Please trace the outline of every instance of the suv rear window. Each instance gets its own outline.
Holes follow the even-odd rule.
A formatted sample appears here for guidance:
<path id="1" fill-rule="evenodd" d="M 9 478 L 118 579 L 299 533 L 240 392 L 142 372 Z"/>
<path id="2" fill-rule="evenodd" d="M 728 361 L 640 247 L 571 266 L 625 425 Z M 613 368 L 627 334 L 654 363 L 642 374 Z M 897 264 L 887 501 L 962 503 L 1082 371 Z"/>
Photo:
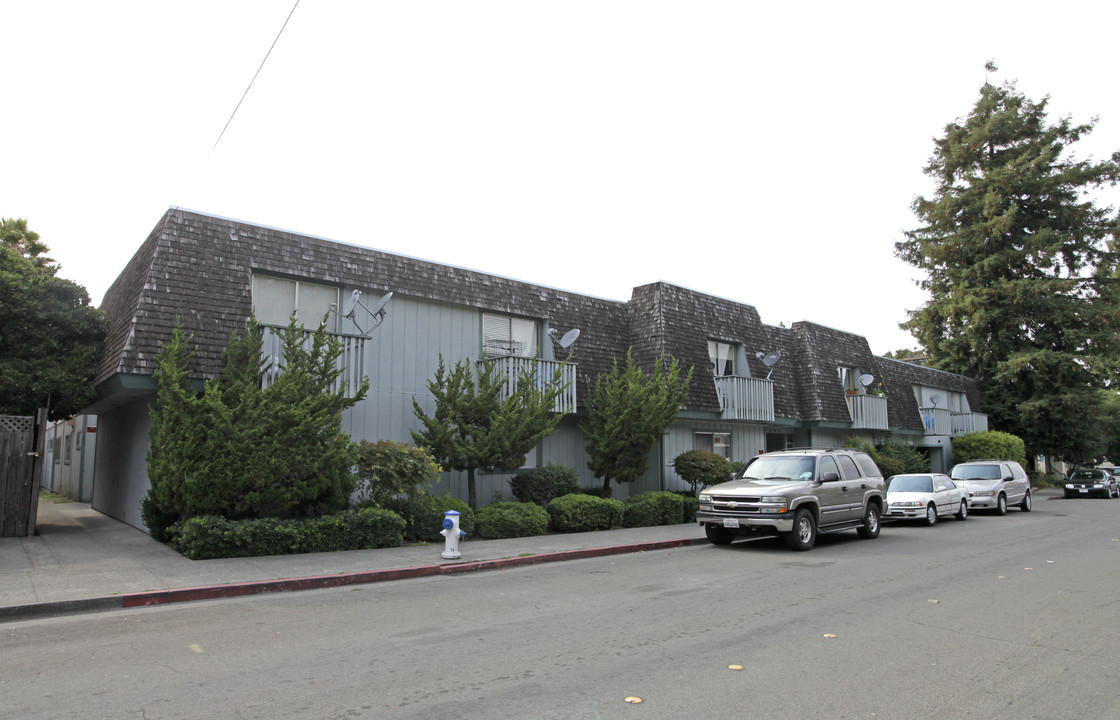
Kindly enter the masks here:
<path id="1" fill-rule="evenodd" d="M 878 477 L 880 474 L 880 470 L 870 456 L 864 453 L 854 453 L 853 456 L 863 472 L 864 476 L 871 477 Z"/>

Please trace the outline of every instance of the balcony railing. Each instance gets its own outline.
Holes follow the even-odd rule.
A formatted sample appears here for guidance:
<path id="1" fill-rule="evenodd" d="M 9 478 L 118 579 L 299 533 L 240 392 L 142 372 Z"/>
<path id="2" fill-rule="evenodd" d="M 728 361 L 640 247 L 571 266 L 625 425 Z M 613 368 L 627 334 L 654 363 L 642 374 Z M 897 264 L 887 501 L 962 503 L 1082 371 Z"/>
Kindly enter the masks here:
<path id="1" fill-rule="evenodd" d="M 951 417 L 952 413 L 947 408 L 925 407 L 919 408 L 923 421 L 925 435 L 934 435 L 947 436 L 951 434 L 952 422 Z"/>
<path id="2" fill-rule="evenodd" d="M 851 426 L 854 429 L 888 430 L 887 398 L 873 395 L 852 395 L 846 397 L 848 407 L 852 421 Z"/>
<path id="3" fill-rule="evenodd" d="M 554 412 L 573 412 L 576 408 L 576 365 L 552 361 L 515 356 L 489 357 L 486 362 L 491 362 L 505 383 L 505 389 L 502 395 L 503 400 L 515 391 L 523 374 L 527 371 L 532 381 L 540 390 L 544 390 L 552 380 L 557 370 L 561 370 L 560 383 L 565 386 L 563 392 L 559 395 L 553 408 Z M 479 361 L 480 367 L 484 361 Z"/>
<path id="4" fill-rule="evenodd" d="M 775 418 L 773 389 L 774 381 L 768 379 L 734 376 L 718 376 L 714 378 L 717 396 L 720 402 L 721 418 L 725 420 L 744 420 L 764 422 L 773 422 Z"/>
<path id="5" fill-rule="evenodd" d="M 365 336 L 349 335 L 331 333 L 331 336 L 342 343 L 342 352 L 336 362 L 336 368 L 342 370 L 331 390 L 336 392 L 340 385 L 345 388 L 346 397 L 354 397 L 366 376 L 364 365 L 365 356 L 364 351 Z M 262 355 L 271 361 L 273 366 L 264 376 L 261 387 L 268 388 L 283 371 L 283 345 L 279 327 L 263 326 Z M 309 348 L 314 332 L 304 331 L 304 346 Z"/>
<path id="6" fill-rule="evenodd" d="M 974 432 L 986 432 L 988 429 L 988 418 L 986 414 L 968 412 L 970 413 L 952 413 L 951 430 L 954 437 Z"/>

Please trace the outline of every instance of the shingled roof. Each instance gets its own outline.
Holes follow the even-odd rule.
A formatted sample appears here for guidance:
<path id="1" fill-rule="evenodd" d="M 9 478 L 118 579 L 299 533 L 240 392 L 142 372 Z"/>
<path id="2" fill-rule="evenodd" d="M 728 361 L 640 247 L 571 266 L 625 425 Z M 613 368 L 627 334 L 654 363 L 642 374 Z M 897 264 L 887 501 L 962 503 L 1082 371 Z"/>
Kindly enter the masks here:
<path id="1" fill-rule="evenodd" d="M 765 377 L 769 371 L 754 354 L 780 350 L 784 357 L 773 369 L 775 414 L 806 422 L 850 422 L 850 418 L 837 373 L 837 367 L 857 367 L 883 380 L 888 393 L 892 427 L 921 430 L 922 423 L 908 386 L 926 384 L 966 392 L 974 410 L 980 406 L 976 383 L 966 378 L 873 356 L 864 337 L 806 322 L 796 323 L 789 329 L 764 325 L 755 307 L 660 282 L 635 288 L 628 303 L 592 297 L 457 267 L 176 208 L 167 211 L 106 294 L 101 307 L 109 316 L 109 328 L 97 378 L 99 384 L 115 376 L 153 376 L 156 356 L 179 322 L 193 337 L 192 375 L 203 379 L 217 376 L 222 352 L 233 332 L 241 329 L 252 310 L 252 273 L 261 272 L 362 289 L 372 294 L 391 291 L 402 296 L 542 319 L 554 328 L 582 330 L 576 352 L 578 397 L 586 398 L 595 377 L 605 372 L 632 347 L 635 360 L 648 370 L 660 355 L 676 357 L 683 368 L 696 368 L 685 409 L 719 413 L 719 403 L 708 372 L 707 342 L 710 338 L 743 345 L 752 376 Z"/>
<path id="2" fill-rule="evenodd" d="M 582 396 L 591 377 L 609 370 L 613 358 L 625 350 L 629 324 L 625 303 L 586 296 L 479 272 L 180 209 L 174 207 L 167 212 L 105 295 L 102 307 L 110 317 L 109 332 L 99 368 L 98 383 L 116 374 L 153 375 L 155 355 L 171 337 L 177 321 L 193 336 L 192 374 L 205 379 L 219 374 L 221 354 L 233 332 L 242 328 L 252 309 L 252 272 L 264 272 L 359 288 L 372 293 L 392 291 L 404 296 L 465 305 L 483 310 L 542 318 L 555 328 L 581 328 L 576 360 L 579 366 L 578 390 Z"/>

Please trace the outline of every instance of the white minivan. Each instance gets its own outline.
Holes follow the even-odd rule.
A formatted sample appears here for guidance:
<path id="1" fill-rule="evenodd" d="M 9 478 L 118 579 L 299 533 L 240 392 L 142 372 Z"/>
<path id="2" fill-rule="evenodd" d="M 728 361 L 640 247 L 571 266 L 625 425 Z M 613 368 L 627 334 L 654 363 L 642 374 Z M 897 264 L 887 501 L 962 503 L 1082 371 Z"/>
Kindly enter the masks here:
<path id="1" fill-rule="evenodd" d="M 968 491 L 970 498 L 970 508 L 974 510 L 990 509 L 1001 515 L 1006 514 L 1009 505 L 1017 505 L 1024 513 L 1031 510 L 1031 492 L 1029 476 L 1017 461 L 995 459 L 997 460 L 978 460 L 961 463 L 953 467 L 950 476 L 955 483 Z"/>

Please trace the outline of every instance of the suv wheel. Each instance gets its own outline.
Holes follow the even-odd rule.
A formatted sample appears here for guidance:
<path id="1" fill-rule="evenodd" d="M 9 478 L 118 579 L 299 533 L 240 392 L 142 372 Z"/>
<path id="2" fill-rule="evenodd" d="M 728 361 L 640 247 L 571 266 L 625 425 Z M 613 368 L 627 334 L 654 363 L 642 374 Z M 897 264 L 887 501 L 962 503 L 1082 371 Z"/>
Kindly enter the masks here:
<path id="1" fill-rule="evenodd" d="M 709 523 L 704 524 L 706 537 L 711 544 L 719 546 L 723 546 L 731 544 L 734 539 L 734 533 L 727 529 L 721 526 Z"/>
<path id="2" fill-rule="evenodd" d="M 796 511 L 792 531 L 785 534 L 784 539 L 789 548 L 803 552 L 809 550 L 814 546 L 816 537 L 816 528 L 813 516 L 809 510 L 803 508 Z"/>
<path id="3" fill-rule="evenodd" d="M 857 529 L 858 535 L 864 539 L 873 539 L 878 537 L 881 528 L 878 508 L 874 505 L 869 504 L 864 517 L 862 526 Z"/>
<path id="4" fill-rule="evenodd" d="M 937 510 L 934 504 L 930 503 L 926 509 L 926 515 L 925 522 L 927 526 L 932 526 L 936 524 L 938 520 Z"/>
<path id="5" fill-rule="evenodd" d="M 1032 504 L 1031 493 L 1028 491 L 1025 495 L 1019 506 L 1020 510 L 1023 512 L 1030 512 L 1032 508 Z"/>
<path id="6" fill-rule="evenodd" d="M 1005 495 L 1001 493 L 997 499 L 996 515 L 1006 515 L 1008 507 L 1007 506 L 1007 500 Z"/>

